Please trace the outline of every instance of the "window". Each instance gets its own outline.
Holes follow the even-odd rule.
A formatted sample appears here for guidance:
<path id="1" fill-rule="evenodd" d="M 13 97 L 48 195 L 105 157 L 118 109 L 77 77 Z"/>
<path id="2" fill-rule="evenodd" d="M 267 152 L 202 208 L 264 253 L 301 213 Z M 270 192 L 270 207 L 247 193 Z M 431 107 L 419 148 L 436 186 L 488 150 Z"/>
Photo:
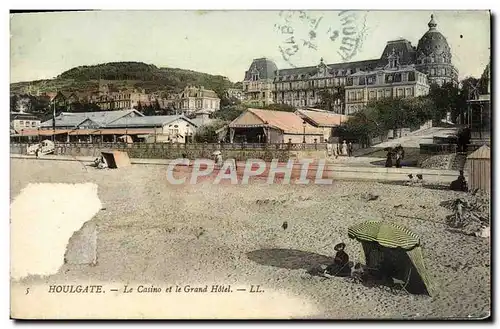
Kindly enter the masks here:
<path id="1" fill-rule="evenodd" d="M 409 72 L 408 75 L 408 81 L 415 81 L 415 72 Z"/>
<path id="2" fill-rule="evenodd" d="M 24 126 L 24 121 L 20 120 L 22 121 L 19 121 L 19 126 Z"/>
<path id="3" fill-rule="evenodd" d="M 383 96 L 383 91 L 382 90 L 378 90 L 377 95 L 378 93 L 378 99 L 379 99 L 383 98 L 384 94 Z"/>
<path id="4" fill-rule="evenodd" d="M 369 94 L 369 100 L 372 100 L 376 98 L 376 96 L 375 91 L 370 91 Z"/>
<path id="5" fill-rule="evenodd" d="M 432 69 L 431 70 L 431 74 L 432 76 L 436 75 L 436 72 L 434 68 Z"/>
<path id="6" fill-rule="evenodd" d="M 385 97 L 391 97 L 391 89 L 386 89 L 385 92 Z"/>
<path id="7" fill-rule="evenodd" d="M 356 96 L 356 100 L 361 100 L 362 98 L 362 96 L 361 91 L 357 91 Z"/>
<path id="8" fill-rule="evenodd" d="M 408 97 L 412 97 L 413 95 L 413 88 L 407 88 L 406 91 L 406 96 Z"/>
<path id="9" fill-rule="evenodd" d="M 396 73 L 394 76 L 394 82 L 400 82 L 402 81 L 402 77 L 401 73 Z"/>
<path id="10" fill-rule="evenodd" d="M 392 83 L 393 80 L 393 76 L 391 75 L 386 75 L 386 83 Z"/>
<path id="11" fill-rule="evenodd" d="M 31 125 L 32 127 L 36 127 L 36 122 L 34 121 L 30 123 L 32 124 Z"/>

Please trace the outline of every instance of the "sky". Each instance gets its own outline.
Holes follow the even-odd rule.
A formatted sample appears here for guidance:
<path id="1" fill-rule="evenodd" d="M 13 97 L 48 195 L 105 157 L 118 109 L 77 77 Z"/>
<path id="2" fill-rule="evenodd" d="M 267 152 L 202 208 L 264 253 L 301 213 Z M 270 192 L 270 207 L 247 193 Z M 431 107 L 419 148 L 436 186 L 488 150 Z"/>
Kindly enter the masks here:
<path id="1" fill-rule="evenodd" d="M 333 30 L 342 31 L 341 20 L 338 11 L 308 11 L 307 16 L 319 22 L 315 31 L 316 49 L 306 48 L 299 39 L 308 39 L 310 28 L 307 21 L 300 18 L 298 12 L 288 20 L 295 40 L 300 48 L 287 62 L 283 57 L 279 48 L 285 48 L 289 35 L 278 32 L 280 27 L 286 25 L 285 18 L 286 14 L 278 11 L 107 11 L 10 14 L 10 50 L 11 82 L 27 81 L 52 78 L 67 70 L 77 66 L 122 61 L 136 61 L 163 67 L 173 67 L 226 76 L 233 82 L 242 80 L 253 59 L 265 57 L 274 61 L 280 69 L 296 66 L 308 66 L 317 65 L 322 57 L 327 65 L 345 61 L 338 52 L 342 44 L 342 35 L 333 42 L 328 38 Z M 353 13 L 356 18 L 351 25 L 359 32 L 365 26 L 363 44 L 349 61 L 354 61 L 380 58 L 387 41 L 405 37 L 415 46 L 424 33 L 429 29 L 427 25 L 433 13 L 437 28 L 447 39 L 452 51 L 452 62 L 459 71 L 459 79 L 469 76 L 479 77 L 490 59 L 490 17 L 488 11 L 359 11 Z"/>

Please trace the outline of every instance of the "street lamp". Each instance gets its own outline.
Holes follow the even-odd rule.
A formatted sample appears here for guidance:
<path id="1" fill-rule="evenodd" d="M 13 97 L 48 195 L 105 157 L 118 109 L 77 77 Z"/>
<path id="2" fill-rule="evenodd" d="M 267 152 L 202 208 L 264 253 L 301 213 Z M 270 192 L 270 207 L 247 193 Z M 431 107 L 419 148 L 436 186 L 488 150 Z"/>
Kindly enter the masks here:
<path id="1" fill-rule="evenodd" d="M 303 141 L 304 145 L 306 143 L 305 134 L 306 124 L 307 124 L 305 120 L 303 122 Z"/>

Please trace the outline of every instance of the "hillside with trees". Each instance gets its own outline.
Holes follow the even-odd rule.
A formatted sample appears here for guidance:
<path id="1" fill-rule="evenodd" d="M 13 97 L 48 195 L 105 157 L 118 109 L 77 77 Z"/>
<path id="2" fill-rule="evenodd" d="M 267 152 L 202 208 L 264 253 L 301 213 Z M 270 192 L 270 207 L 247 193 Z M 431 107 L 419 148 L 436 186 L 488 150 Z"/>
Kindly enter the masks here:
<path id="1" fill-rule="evenodd" d="M 78 91 L 97 90 L 100 81 L 104 83 L 111 83 L 118 88 L 142 88 L 149 92 L 179 93 L 187 85 L 203 86 L 207 89 L 214 90 L 222 100 L 225 91 L 229 88 L 235 88 L 235 84 L 222 75 L 215 75 L 177 68 L 160 68 L 154 65 L 137 62 L 115 62 L 96 65 L 76 67 L 62 73 L 54 79 L 15 83 L 11 84 L 11 94 L 23 94 L 29 86 L 41 92 L 70 91 Z"/>

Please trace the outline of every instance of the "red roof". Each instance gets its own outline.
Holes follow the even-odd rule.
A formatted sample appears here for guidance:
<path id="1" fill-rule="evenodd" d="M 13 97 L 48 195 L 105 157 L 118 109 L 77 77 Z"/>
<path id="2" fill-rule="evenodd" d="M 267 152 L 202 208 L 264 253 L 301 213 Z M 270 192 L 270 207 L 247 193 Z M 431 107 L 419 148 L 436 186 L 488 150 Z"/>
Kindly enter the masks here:
<path id="1" fill-rule="evenodd" d="M 261 121 L 263 126 L 268 126 L 282 130 L 284 133 L 297 134 L 302 134 L 304 131 L 304 120 L 299 116 L 293 112 L 277 111 L 266 110 L 250 108 L 246 110 L 254 115 Z M 305 129 L 306 134 L 323 134 L 322 130 L 312 126 L 306 122 Z M 238 117 L 229 125 L 234 127 L 238 125 Z"/>

